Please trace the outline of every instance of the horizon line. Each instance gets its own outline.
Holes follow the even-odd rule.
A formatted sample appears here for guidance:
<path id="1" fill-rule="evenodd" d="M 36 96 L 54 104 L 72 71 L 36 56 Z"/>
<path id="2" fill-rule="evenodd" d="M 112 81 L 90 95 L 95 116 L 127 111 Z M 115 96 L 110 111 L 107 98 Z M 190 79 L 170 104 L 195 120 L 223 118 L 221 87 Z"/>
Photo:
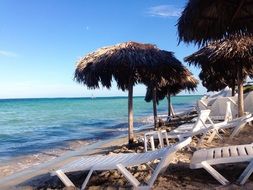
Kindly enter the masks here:
<path id="1" fill-rule="evenodd" d="M 86 97 L 75 96 L 71 97 L 73 96 L 69 97 L 29 97 L 21 98 L 23 97 L 11 98 L 0 98 L 0 100 L 12 100 L 29 99 L 88 99 L 105 98 L 126 98 L 129 96 L 84 96 Z M 178 96 L 203 96 L 203 94 L 196 94 L 192 95 L 190 94 L 188 95 L 175 95 Z M 136 96 L 132 96 L 135 98 L 141 97 L 145 97 L 146 96 L 138 95 Z M 175 97 L 174 95 L 173 97 Z"/>

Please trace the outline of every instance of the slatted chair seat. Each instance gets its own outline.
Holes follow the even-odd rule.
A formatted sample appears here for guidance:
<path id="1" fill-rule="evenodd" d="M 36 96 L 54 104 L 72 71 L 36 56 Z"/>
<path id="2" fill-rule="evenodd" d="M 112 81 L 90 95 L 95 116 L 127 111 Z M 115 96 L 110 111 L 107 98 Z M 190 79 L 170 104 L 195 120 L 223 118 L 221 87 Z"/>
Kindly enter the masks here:
<path id="1" fill-rule="evenodd" d="M 166 150 L 166 148 L 165 148 L 154 151 L 148 152 L 146 152 L 141 154 L 137 153 L 126 153 L 128 154 L 122 153 L 119 154 L 105 155 L 89 156 L 80 158 L 80 159 L 62 167 L 61 169 L 64 173 L 67 172 L 73 172 L 83 170 L 89 170 L 92 168 L 95 170 L 106 170 L 117 169 L 116 165 L 118 164 L 116 163 L 120 163 L 123 165 L 130 166 L 134 166 L 139 165 L 143 163 L 147 163 L 148 162 L 156 159 L 161 158 Z M 90 164 L 93 163 L 92 165 Z"/>
<path id="2" fill-rule="evenodd" d="M 194 152 L 193 156 L 191 160 L 190 167 L 192 169 L 204 168 L 207 171 L 216 179 L 222 184 L 225 185 L 229 183 L 229 181 L 214 169 L 211 165 L 224 164 L 232 163 L 245 162 L 251 162 L 241 175 L 238 180 L 240 184 L 244 184 L 245 182 L 251 174 L 253 170 L 253 144 L 247 144 L 245 145 L 240 145 L 224 147 L 215 148 L 198 150 L 199 151 Z"/>
<path id="3" fill-rule="evenodd" d="M 173 159 L 174 154 L 179 150 L 186 146 L 191 142 L 191 138 L 188 138 L 180 142 L 165 148 L 150 152 L 140 153 L 128 153 L 111 155 L 107 155 L 89 156 L 80 158 L 52 172 L 51 171 L 51 175 L 57 175 L 66 187 L 75 186 L 67 176 L 65 173 L 77 171 L 83 171 L 88 170 L 89 172 L 82 185 L 81 189 L 85 189 L 86 186 L 91 176 L 93 171 L 98 170 L 111 170 L 116 169 L 123 174 L 126 179 L 132 184 L 135 189 L 151 189 L 155 180 L 160 172 L 167 168 L 170 163 Z M 126 169 L 126 167 L 138 165 L 152 161 L 158 159 L 160 160 L 146 186 L 141 186 L 140 182 Z"/>

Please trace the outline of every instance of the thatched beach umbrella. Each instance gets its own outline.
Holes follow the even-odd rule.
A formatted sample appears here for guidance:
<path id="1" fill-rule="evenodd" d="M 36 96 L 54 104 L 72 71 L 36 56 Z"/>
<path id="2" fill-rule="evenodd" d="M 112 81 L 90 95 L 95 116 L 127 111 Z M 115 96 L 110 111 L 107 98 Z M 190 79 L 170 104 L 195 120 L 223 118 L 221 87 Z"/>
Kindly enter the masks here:
<path id="1" fill-rule="evenodd" d="M 193 65 L 201 68 L 201 73 L 200 71 L 199 78 L 201 79 L 202 83 L 203 86 L 206 87 L 207 91 L 218 91 L 225 88 L 227 86 L 228 86 L 233 89 L 232 90 L 232 95 L 233 93 L 237 82 L 236 78 L 237 74 L 236 70 L 232 69 L 227 69 L 227 67 L 221 66 L 225 63 L 223 62 L 220 63 L 216 60 L 215 64 L 209 64 L 210 62 L 208 56 L 202 56 L 196 55 L 194 52 L 193 57 L 194 55 L 194 61 L 191 60 L 186 57 L 185 60 L 189 62 L 190 65 L 194 64 Z M 229 63 L 227 66 L 231 66 Z M 201 65 L 197 64 L 200 63 Z M 188 56 L 191 57 L 193 56 Z"/>
<path id="2" fill-rule="evenodd" d="M 220 66 L 224 64 L 223 63 L 209 64 L 209 62 L 205 62 L 207 63 L 202 64 L 202 68 L 200 74 L 199 72 L 199 77 L 202 82 L 202 84 L 207 90 L 208 91 L 219 91 L 223 89 L 227 86 L 231 88 L 232 90 L 232 96 L 236 95 L 235 94 L 235 87 L 237 83 L 237 75 L 236 70 L 230 69 L 232 70 L 228 70 L 227 68 Z"/>
<path id="3" fill-rule="evenodd" d="M 253 0 L 189 0 L 181 16 L 178 21 L 178 30 L 179 40 L 187 43 L 192 42 L 196 43 L 200 45 L 210 41 L 220 39 L 228 35 L 232 34 L 236 34 L 245 35 L 253 33 Z"/>
<path id="4" fill-rule="evenodd" d="M 218 70 L 223 68 L 232 73 L 236 73 L 236 76 L 232 77 L 237 78 L 238 90 L 238 115 L 241 116 L 244 114 L 243 93 L 243 81 L 247 75 L 252 75 L 253 71 L 253 37 L 249 36 L 242 37 L 234 35 L 222 40 L 212 42 L 198 51 L 191 55 L 185 58 L 185 61 L 204 67 L 207 62 L 202 60 L 208 59 L 208 63 L 211 65 L 217 65 L 213 68 L 219 68 L 213 72 L 218 72 Z"/>
<path id="5" fill-rule="evenodd" d="M 163 87 L 169 83 L 164 79 L 163 79 L 155 86 L 152 85 L 154 84 L 147 85 L 147 89 L 145 97 L 145 101 L 148 102 L 152 101 L 153 102 L 153 106 L 154 124 L 155 129 L 157 126 L 157 106 L 159 103 L 159 101 L 164 99 L 167 93 L 167 90 L 170 89 L 172 92 L 172 94 L 176 94 L 180 92 L 181 91 L 178 87 L 178 85 L 174 84 L 175 85 L 171 84 L 170 83 L 170 87 L 166 86 L 168 87 L 168 89 Z"/>
<path id="6" fill-rule="evenodd" d="M 145 97 L 145 101 L 149 102 L 153 99 L 153 107 L 154 113 L 155 127 L 156 125 L 157 113 L 156 104 L 158 104 L 160 100 L 162 100 L 166 97 L 167 97 L 168 103 L 168 116 L 172 115 L 171 114 L 171 108 L 170 110 L 171 104 L 171 95 L 175 95 L 182 91 L 182 90 L 195 91 L 197 87 L 198 81 L 198 80 L 194 78 L 190 71 L 186 68 L 184 68 L 185 70 L 181 76 L 180 80 L 174 83 L 171 83 L 163 78 L 157 83 L 156 88 L 156 95 L 154 98 L 154 87 L 150 85 L 148 85 Z"/>
<path id="7" fill-rule="evenodd" d="M 83 84 L 92 89 L 101 87 L 100 85 L 110 88 L 113 78 L 117 82 L 117 86 L 124 91 L 128 89 L 128 132 L 129 142 L 130 144 L 134 141 L 133 126 L 133 86 L 138 83 L 142 83 L 144 81 L 154 81 L 163 76 L 168 79 L 175 80 L 179 80 L 183 71 L 183 67 L 180 62 L 175 61 L 172 53 L 170 52 L 158 49 L 155 45 L 149 44 L 144 44 L 133 42 L 127 42 L 112 46 L 101 48 L 94 52 L 87 55 L 79 61 L 75 73 L 75 80 Z"/>

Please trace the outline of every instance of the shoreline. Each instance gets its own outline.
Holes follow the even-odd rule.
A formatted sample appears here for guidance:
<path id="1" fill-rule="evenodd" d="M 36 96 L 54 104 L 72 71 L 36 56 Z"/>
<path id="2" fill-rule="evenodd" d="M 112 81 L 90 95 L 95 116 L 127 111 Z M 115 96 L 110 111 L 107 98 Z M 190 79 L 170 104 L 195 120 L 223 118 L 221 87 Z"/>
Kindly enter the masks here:
<path id="1" fill-rule="evenodd" d="M 65 154 L 66 152 L 75 150 L 83 146 L 88 146 L 93 144 L 96 143 L 91 140 L 72 140 L 74 141 L 66 142 L 66 144 L 56 148 L 49 148 L 45 150 L 38 150 L 38 152 L 10 158 L 7 160 L 8 159 L 3 160 L 0 164 L 0 179 L 8 176 L 13 174 L 14 172 L 18 172 L 23 170 L 37 165 L 42 164 L 47 161 L 50 161 L 61 156 Z"/>
<path id="2" fill-rule="evenodd" d="M 65 155 L 67 152 L 71 152 L 76 151 L 83 148 L 84 147 L 93 147 L 99 146 L 100 142 L 104 142 L 111 141 L 121 138 L 123 138 L 128 135 L 124 133 L 122 134 L 121 134 L 104 139 L 95 139 L 97 140 L 91 139 L 76 139 L 65 141 L 62 146 L 56 147 L 50 147 L 46 149 L 40 150 L 36 152 L 15 157 L 10 157 L 9 159 L 5 159 L 0 162 L 0 180 L 3 178 L 7 177 L 15 172 L 19 172 L 28 168 L 42 164 L 45 162 L 53 160 Z M 135 134 L 137 134 L 143 131 L 148 130 L 150 129 L 148 128 L 154 124 L 147 123 L 142 125 L 136 129 L 135 130 Z M 149 117 L 146 117 L 145 119 L 146 123 L 149 120 Z"/>

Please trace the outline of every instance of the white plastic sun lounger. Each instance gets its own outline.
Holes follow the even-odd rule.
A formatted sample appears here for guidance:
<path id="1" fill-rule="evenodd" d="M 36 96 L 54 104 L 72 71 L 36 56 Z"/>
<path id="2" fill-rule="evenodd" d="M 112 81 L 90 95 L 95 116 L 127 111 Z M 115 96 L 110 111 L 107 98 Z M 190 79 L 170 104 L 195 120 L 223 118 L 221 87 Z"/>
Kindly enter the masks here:
<path id="1" fill-rule="evenodd" d="M 213 139 L 219 132 L 221 129 L 224 133 L 225 132 L 224 130 L 228 129 L 232 129 L 232 132 L 230 136 L 228 137 L 231 139 L 237 135 L 243 129 L 247 123 L 251 123 L 253 120 L 252 114 L 247 114 L 247 115 L 237 118 L 227 122 L 228 123 L 220 124 L 215 124 L 213 125 L 213 129 L 210 136 L 209 137 L 207 142 L 210 143 Z"/>
<path id="2" fill-rule="evenodd" d="M 210 110 L 201 110 L 197 119 L 195 123 L 193 124 L 185 124 L 181 125 L 168 133 L 165 130 L 148 132 L 144 134 L 144 143 L 145 151 L 148 151 L 149 147 L 149 143 L 150 141 L 151 149 L 154 150 L 155 148 L 154 138 L 159 140 L 159 144 L 161 148 L 165 146 L 163 141 L 165 138 L 167 145 L 169 144 L 169 140 L 167 139 L 177 139 L 181 140 L 187 137 L 192 137 L 197 135 L 201 135 L 201 136 L 198 140 L 198 144 L 201 144 L 204 138 L 208 135 L 209 137 L 207 142 L 210 143 L 213 139 L 216 136 L 221 139 L 223 138 L 218 134 L 220 130 L 224 132 L 223 130 L 227 128 L 234 128 L 234 130 L 231 136 L 231 139 L 248 121 L 245 120 L 241 121 L 244 117 L 239 119 L 231 120 L 231 117 L 230 102 L 227 102 L 225 119 L 223 122 L 215 123 L 209 118 Z"/>
<path id="3" fill-rule="evenodd" d="M 221 121 L 230 120 L 232 119 L 234 115 L 233 113 L 236 112 L 235 107 L 236 103 L 234 101 L 231 97 L 227 97 L 225 98 L 221 98 L 217 99 L 213 102 L 212 106 L 207 106 L 205 102 L 203 100 L 199 100 L 197 103 L 197 111 L 209 109 L 211 110 L 211 112 L 209 116 L 213 121 Z"/>
<path id="4" fill-rule="evenodd" d="M 179 150 L 186 146 L 191 142 L 191 138 L 188 138 L 180 142 L 169 147 L 150 152 L 140 153 L 131 153 L 111 155 L 101 156 L 103 155 L 83 157 L 66 165 L 59 169 L 51 173 L 53 175 L 57 175 L 64 184 L 65 186 L 69 187 L 74 185 L 66 175 L 65 173 L 70 172 L 89 170 L 88 174 L 82 185 L 81 189 L 85 188 L 91 176 L 93 171 L 98 170 L 112 170 L 116 169 L 123 174 L 126 179 L 133 185 L 135 189 L 151 189 L 155 180 L 160 172 L 165 170 L 173 159 L 174 153 Z M 126 169 L 126 167 L 138 165 L 149 162 L 156 159 L 160 159 L 160 161 L 153 173 L 153 174 L 147 183 L 147 186 L 140 186 L 140 182 Z"/>
<path id="5" fill-rule="evenodd" d="M 229 181 L 210 165 L 225 164 L 231 163 L 246 162 L 250 162 L 249 164 L 238 179 L 238 182 L 242 185 L 245 183 L 248 178 L 252 173 L 253 169 L 253 144 L 247 144 L 245 145 L 240 145 L 224 147 L 215 148 L 198 150 L 199 151 L 194 152 L 192 159 L 191 158 L 190 168 L 193 169 L 203 168 L 208 172 L 217 180 L 223 185 L 225 185 L 229 183 Z"/>
<path id="6" fill-rule="evenodd" d="M 206 120 L 210 120 L 209 116 L 210 112 L 210 110 L 201 110 L 199 115 L 195 123 L 193 124 L 185 124 L 181 125 L 175 129 L 168 133 L 164 130 L 160 131 L 154 131 L 148 132 L 144 134 L 144 145 L 145 151 L 148 151 L 149 147 L 148 148 L 149 144 L 148 142 L 150 142 L 151 146 L 151 150 L 155 150 L 154 139 L 159 139 L 159 143 L 161 148 L 164 146 L 163 141 L 165 138 L 168 145 L 168 139 L 179 139 L 179 141 L 181 141 L 185 138 L 190 137 L 204 133 L 203 134 L 205 135 L 208 131 L 210 127 L 210 124 L 206 124 Z"/>
<path id="7" fill-rule="evenodd" d="M 236 104 L 232 98 L 228 97 L 222 97 L 224 98 L 219 98 L 215 100 L 215 101 L 210 108 L 211 109 L 210 118 L 214 121 L 222 121 L 228 119 L 225 117 L 229 117 L 229 121 L 230 120 L 235 117 L 235 112 L 237 112 L 236 106 L 235 106 Z"/>
<path id="8" fill-rule="evenodd" d="M 177 138 L 180 140 L 181 140 L 186 137 L 193 136 L 203 133 L 207 132 L 210 126 L 210 125 L 207 124 L 208 119 L 210 121 L 211 121 L 209 117 L 210 111 L 211 110 L 201 110 L 199 116 L 194 124 L 185 124 L 181 125 L 175 129 L 166 134 L 168 138 Z"/>
<path id="9" fill-rule="evenodd" d="M 253 121 L 253 117 L 251 113 L 246 115 L 229 121 L 228 120 L 218 123 L 213 123 L 212 120 L 208 119 L 210 123 L 211 124 L 204 124 L 199 126 L 195 125 L 191 132 L 187 132 L 186 128 L 184 133 L 182 130 L 181 134 L 173 134 L 172 132 L 168 133 L 168 134 L 163 131 L 160 132 L 159 137 L 159 143 L 161 140 L 161 147 L 163 147 L 163 141 L 162 139 L 166 138 L 167 145 L 168 143 L 167 137 L 168 138 L 177 138 L 181 140 L 186 137 L 190 136 L 194 136 L 202 134 L 202 135 L 198 142 L 200 144 L 203 140 L 203 139 L 207 137 L 207 143 L 211 143 L 215 136 L 216 136 L 220 139 L 224 139 L 223 138 L 219 133 L 221 131 L 226 134 L 226 129 L 232 129 L 232 132 L 229 137 L 231 139 L 237 135 L 238 135 L 241 130 L 245 127 L 247 123 L 251 123 Z M 179 132 L 181 130 L 177 129 L 175 130 L 174 131 Z"/>
<path id="10" fill-rule="evenodd" d="M 205 128 L 210 128 L 210 124 L 213 125 L 217 125 L 217 126 L 225 124 L 229 121 L 232 120 L 231 106 L 230 102 L 226 102 L 226 110 L 224 118 L 223 116 L 223 121 L 218 123 L 213 123 L 213 121 L 211 117 L 210 119 L 211 110 L 200 110 L 199 116 L 196 121 L 194 125 L 192 124 L 185 124 L 180 126 L 174 130 L 169 133 L 169 134 L 178 133 L 182 133 L 186 132 L 186 133 L 190 131 L 195 132 L 199 131 L 201 129 Z M 209 123 L 206 122 L 208 121 Z"/>

